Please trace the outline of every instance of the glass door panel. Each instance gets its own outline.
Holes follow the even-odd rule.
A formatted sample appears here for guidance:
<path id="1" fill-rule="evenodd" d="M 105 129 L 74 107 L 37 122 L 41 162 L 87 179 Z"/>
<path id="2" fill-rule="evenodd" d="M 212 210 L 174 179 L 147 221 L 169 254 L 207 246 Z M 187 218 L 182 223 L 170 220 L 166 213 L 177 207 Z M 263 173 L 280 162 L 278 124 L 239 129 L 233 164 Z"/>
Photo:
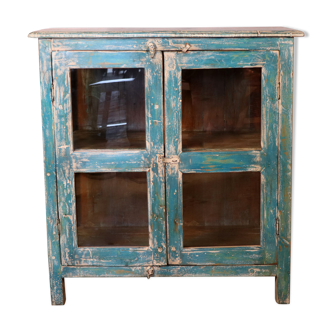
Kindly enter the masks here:
<path id="1" fill-rule="evenodd" d="M 183 173 L 183 247 L 235 246 L 260 245 L 260 172 L 232 172 L 228 173 Z"/>
<path id="2" fill-rule="evenodd" d="M 53 52 L 53 71 L 55 106 L 57 173 L 62 265 L 135 266 L 166 265 L 166 247 L 164 177 L 164 169 L 158 164 L 158 156 L 164 154 L 163 128 L 163 109 L 162 54 L 158 51 L 152 59 L 148 52 Z"/>
<path id="3" fill-rule="evenodd" d="M 72 69 L 70 72 L 71 82 L 73 137 L 74 149 L 146 149 L 146 142 L 145 92 L 145 79 L 144 68 L 103 68 L 101 69 Z"/>
<path id="4" fill-rule="evenodd" d="M 75 173 L 75 180 L 76 209 L 77 227 L 78 247 L 105 246 L 149 246 L 148 215 L 148 199 L 147 176 L 145 172 L 111 172 L 109 173 Z"/>
<path id="5" fill-rule="evenodd" d="M 261 149 L 261 68 L 226 68 L 224 69 L 182 69 L 182 150 L 199 149 Z"/>
<path id="6" fill-rule="evenodd" d="M 168 259 L 171 264 L 196 265 L 223 264 L 272 264 L 276 262 L 276 239 L 275 228 L 277 204 L 277 147 L 278 103 L 277 92 L 278 70 L 278 52 L 270 51 L 252 51 L 202 52 L 190 51 L 186 53 L 165 52 L 165 116 L 166 158 L 180 162 L 166 163 L 166 182 L 168 241 Z"/>

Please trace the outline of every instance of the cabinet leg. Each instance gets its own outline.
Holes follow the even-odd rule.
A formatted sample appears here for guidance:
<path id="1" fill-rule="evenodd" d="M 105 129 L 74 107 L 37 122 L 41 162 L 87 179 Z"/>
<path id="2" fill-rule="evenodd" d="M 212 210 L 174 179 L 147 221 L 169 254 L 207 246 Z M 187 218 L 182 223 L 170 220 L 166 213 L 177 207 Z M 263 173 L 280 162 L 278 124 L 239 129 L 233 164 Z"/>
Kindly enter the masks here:
<path id="1" fill-rule="evenodd" d="M 65 289 L 65 283 L 64 278 L 52 278 L 52 276 L 50 281 L 51 293 L 51 301 L 52 305 L 64 305 L 66 300 Z"/>
<path id="2" fill-rule="evenodd" d="M 289 304 L 290 302 L 290 291 L 289 276 L 281 275 L 275 277 L 275 299 L 278 304 Z"/>

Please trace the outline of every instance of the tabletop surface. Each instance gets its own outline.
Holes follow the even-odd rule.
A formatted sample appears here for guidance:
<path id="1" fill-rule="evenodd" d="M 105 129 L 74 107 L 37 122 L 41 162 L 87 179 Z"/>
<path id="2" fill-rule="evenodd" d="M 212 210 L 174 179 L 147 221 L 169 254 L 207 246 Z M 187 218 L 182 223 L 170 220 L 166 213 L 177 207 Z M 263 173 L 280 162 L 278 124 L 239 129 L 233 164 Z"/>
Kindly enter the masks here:
<path id="1" fill-rule="evenodd" d="M 179 37 L 183 38 L 206 37 L 259 37 L 300 37 L 304 36 L 304 33 L 298 30 L 282 27 L 223 27 L 225 28 L 217 27 L 211 28 L 54 28 L 44 29 L 32 32 L 27 36 L 34 38 L 130 38 L 146 37 L 150 38 L 157 37 Z"/>

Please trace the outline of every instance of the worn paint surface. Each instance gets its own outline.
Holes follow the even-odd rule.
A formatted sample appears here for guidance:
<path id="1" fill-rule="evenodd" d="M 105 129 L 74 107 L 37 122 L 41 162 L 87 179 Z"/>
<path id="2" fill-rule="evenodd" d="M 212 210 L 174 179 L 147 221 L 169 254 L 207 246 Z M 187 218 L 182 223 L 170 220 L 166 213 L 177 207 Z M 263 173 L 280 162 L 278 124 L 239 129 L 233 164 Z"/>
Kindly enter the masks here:
<path id="1" fill-rule="evenodd" d="M 210 38 L 196 38 L 208 33 L 169 31 L 156 32 L 159 37 L 166 33 L 170 36 L 187 38 L 151 38 L 157 36 L 151 32 L 90 32 L 71 32 L 67 36 L 73 39 L 43 39 L 39 40 L 41 91 L 45 161 L 48 243 L 52 304 L 63 304 L 65 300 L 63 277 L 82 277 L 147 276 L 147 269 L 153 269 L 153 276 L 159 277 L 182 276 L 276 276 L 276 299 L 278 303 L 289 303 L 290 283 L 290 238 L 291 182 L 292 107 L 293 41 L 294 31 L 270 31 L 269 37 L 263 38 L 265 34 L 251 31 L 245 33 L 246 38 L 232 38 L 243 36 L 242 32 L 208 32 Z M 262 131 L 262 149 L 254 151 L 194 151 L 182 152 L 181 131 L 181 68 L 221 68 L 259 66 L 263 68 Z M 146 150 L 113 151 L 109 150 L 72 150 L 69 68 L 101 68 L 113 67 L 144 67 L 146 71 L 146 139 Z M 192 172 L 231 172 L 260 171 L 262 175 L 261 203 L 262 209 L 262 231 L 261 246 L 213 248 L 183 248 L 182 225 L 182 174 Z M 109 172 L 114 171 L 145 171 L 148 176 L 150 247 L 132 248 L 78 248 L 76 241 L 75 200 L 74 198 L 74 172 Z M 165 52 L 165 131 L 166 139 L 165 150 L 166 158 L 174 157 L 179 158 L 179 163 L 166 163 L 166 168 L 161 160 L 164 155 L 163 120 L 163 68 L 161 51 L 181 51 L 186 42 L 191 45 L 187 53 Z M 31 34 L 42 38 L 66 36 L 65 32 L 42 32 Z M 165 176 L 167 180 L 166 185 L 168 227 L 166 244 L 165 210 Z M 147 49 L 151 41 L 156 47 L 155 56 L 151 59 Z M 281 101 L 277 100 L 277 79 L 280 75 L 281 85 Z M 278 211 L 280 219 L 280 233 L 277 238 L 275 220 Z M 52 65 L 55 90 L 55 100 L 52 111 Z M 60 217 L 61 251 L 57 226 L 58 212 Z M 167 266 L 166 250 L 169 262 L 178 266 Z M 269 38 L 274 35 L 283 36 L 287 38 Z M 196 52 L 201 50 L 226 52 Z M 131 52 L 105 52 L 122 50 Z M 227 38 L 215 38 L 219 34 Z M 57 184 L 59 203 L 57 207 Z M 141 38 L 124 38 L 129 36 Z"/>
<path id="2" fill-rule="evenodd" d="M 51 88 L 52 84 L 51 40 L 39 40 L 39 58 L 40 72 L 41 94 L 42 121 L 43 129 L 44 166 L 46 205 L 47 235 L 49 268 L 51 295 L 51 300 L 53 305 L 60 305 L 65 303 L 65 297 L 64 280 L 61 274 L 61 264 L 59 236 L 57 226 L 58 213 L 57 202 L 56 173 L 55 147 L 54 144 L 55 141 L 53 128 L 54 124 L 52 106 Z"/>
<path id="3" fill-rule="evenodd" d="M 275 276 L 277 272 L 277 265 L 242 265 L 240 266 L 159 266 L 153 267 L 153 277 L 203 277 L 238 276 Z M 63 276 L 72 278 L 73 277 L 147 277 L 147 267 L 124 267 L 120 268 L 116 267 L 63 267 L 62 272 Z"/>
<path id="4" fill-rule="evenodd" d="M 99 265 L 103 266 L 154 265 L 166 264 L 166 240 L 164 208 L 165 204 L 163 169 L 160 169 L 156 155 L 164 153 L 163 131 L 162 70 L 162 53 L 157 51 L 152 60 L 147 52 L 53 52 L 55 107 L 55 124 L 58 177 L 59 213 L 61 225 L 61 252 L 63 265 Z M 69 72 L 70 68 L 108 68 L 106 67 L 137 68 L 144 68 L 146 75 L 145 83 L 146 103 L 146 150 L 127 151 L 97 150 L 73 150 Z M 77 246 L 74 182 L 74 172 L 114 172 L 116 171 L 126 172 L 131 171 L 147 171 L 149 202 L 149 247 L 115 247 L 109 248 L 101 247 L 85 248 Z"/>
<path id="5" fill-rule="evenodd" d="M 158 38 L 167 37 L 231 37 L 287 37 L 304 36 L 304 33 L 300 31 L 283 27 L 258 27 L 222 28 L 63 28 L 45 29 L 29 33 L 29 37 L 48 38 L 102 38 L 109 37 L 113 38 L 144 37 L 154 37 Z"/>
<path id="6" fill-rule="evenodd" d="M 279 123 L 280 122 L 278 134 L 279 134 L 278 183 L 278 210 L 280 221 L 280 229 L 278 239 L 278 270 L 276 280 L 276 302 L 287 304 L 290 302 L 290 263 L 291 229 L 291 212 L 292 168 L 292 143 L 293 95 L 293 40 L 286 40 L 281 46 L 280 55 L 281 99 L 280 102 Z"/>
<path id="7" fill-rule="evenodd" d="M 168 244 L 168 259 L 171 264 L 203 265 L 210 264 L 271 264 L 276 262 L 276 228 L 275 224 L 277 208 L 277 161 L 278 155 L 277 144 L 278 120 L 278 101 L 277 92 L 279 55 L 277 51 L 257 51 L 247 52 L 243 51 L 213 52 L 206 52 L 202 53 L 194 51 L 187 53 L 181 53 L 169 52 L 165 53 L 165 145 L 166 157 L 173 156 L 180 156 L 180 164 L 169 164 L 166 168 L 166 188 Z M 226 68 L 242 68 L 245 67 L 262 67 L 262 148 L 258 151 L 194 151 L 182 152 L 181 77 L 181 69 Z M 203 172 L 229 172 L 232 171 L 261 171 L 262 186 L 261 193 L 261 246 L 205 248 L 183 248 L 182 182 L 182 173 Z"/>
<path id="8" fill-rule="evenodd" d="M 123 51 L 133 51 L 148 50 L 149 44 L 151 43 L 160 51 L 182 51 L 186 43 L 190 45 L 190 51 L 209 50 L 280 50 L 279 41 L 284 39 L 272 38 L 266 38 L 262 39 L 258 38 L 203 38 L 187 38 L 171 39 L 141 38 L 119 39 L 111 39 L 102 38 L 98 39 L 90 39 L 88 44 L 85 39 L 52 39 L 52 51 L 99 50 L 105 50 L 112 51 L 116 50 Z"/>

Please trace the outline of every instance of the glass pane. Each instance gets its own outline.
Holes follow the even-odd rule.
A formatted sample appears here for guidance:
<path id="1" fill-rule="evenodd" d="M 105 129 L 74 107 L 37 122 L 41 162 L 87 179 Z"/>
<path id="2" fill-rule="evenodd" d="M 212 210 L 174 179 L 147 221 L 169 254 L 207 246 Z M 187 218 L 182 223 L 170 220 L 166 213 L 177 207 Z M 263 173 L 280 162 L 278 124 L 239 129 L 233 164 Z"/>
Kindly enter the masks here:
<path id="1" fill-rule="evenodd" d="M 91 246 L 149 246 L 148 214 L 147 174 L 143 172 L 112 172 L 110 173 L 75 173 L 76 206 L 77 228 L 78 246 L 82 247 Z"/>
<path id="2" fill-rule="evenodd" d="M 183 174 L 183 227 L 184 247 L 229 246 L 260 245 L 260 172 L 234 172 L 230 173 L 187 173 Z"/>
<path id="3" fill-rule="evenodd" d="M 261 149 L 261 68 L 234 68 L 232 69 L 191 69 L 182 71 L 182 138 L 183 150 L 190 149 Z"/>
<path id="4" fill-rule="evenodd" d="M 108 69 L 71 69 L 71 84 L 74 149 L 145 149 L 145 94 L 144 69 L 106 68 Z"/>

